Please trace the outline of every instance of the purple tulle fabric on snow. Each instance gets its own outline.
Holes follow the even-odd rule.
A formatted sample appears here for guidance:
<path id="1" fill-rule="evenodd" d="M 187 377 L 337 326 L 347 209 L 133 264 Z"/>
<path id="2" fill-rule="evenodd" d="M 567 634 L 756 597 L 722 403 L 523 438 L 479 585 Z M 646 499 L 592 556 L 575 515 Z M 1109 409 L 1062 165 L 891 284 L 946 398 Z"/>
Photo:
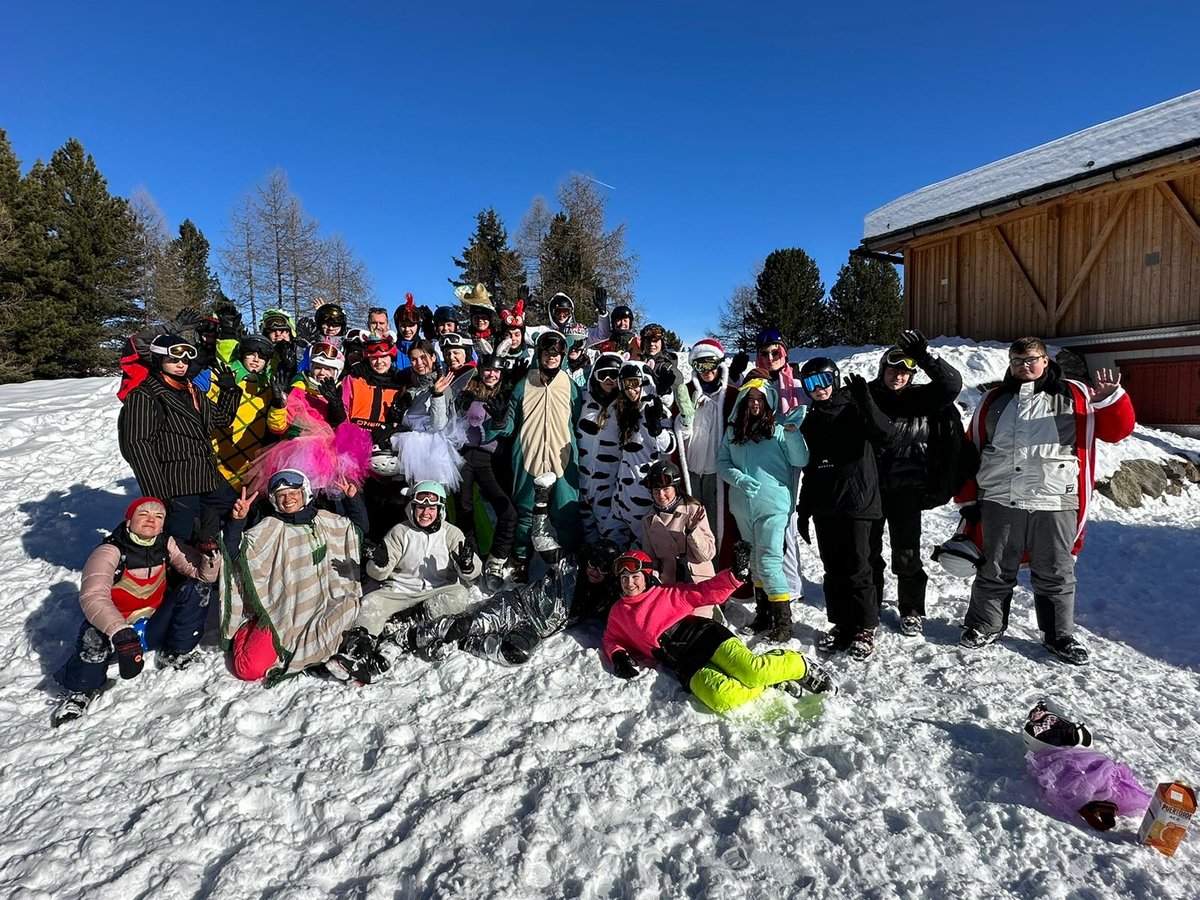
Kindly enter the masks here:
<path id="1" fill-rule="evenodd" d="M 1026 753 L 1027 766 L 1031 776 L 1041 789 L 1050 806 L 1063 817 L 1072 820 L 1079 819 L 1078 810 L 1087 803 L 1098 800 L 1114 803 L 1122 816 L 1134 816 L 1144 813 L 1152 796 L 1141 786 L 1132 772 L 1125 766 L 1096 751 L 1079 748 L 1053 748 Z"/>

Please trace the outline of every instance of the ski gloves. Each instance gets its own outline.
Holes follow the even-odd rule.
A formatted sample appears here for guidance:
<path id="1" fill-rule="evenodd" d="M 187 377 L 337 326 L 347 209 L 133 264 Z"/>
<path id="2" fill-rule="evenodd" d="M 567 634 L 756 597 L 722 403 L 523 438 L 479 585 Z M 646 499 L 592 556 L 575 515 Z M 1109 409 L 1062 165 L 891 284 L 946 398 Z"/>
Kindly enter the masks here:
<path id="1" fill-rule="evenodd" d="M 912 359 L 919 364 L 923 365 L 929 360 L 928 341 L 920 331 L 914 329 L 910 329 L 903 332 L 897 345 Z"/>
<path id="2" fill-rule="evenodd" d="M 630 654 L 624 650 L 616 650 L 612 656 L 612 662 L 614 673 L 619 677 L 626 680 L 632 679 L 636 677 L 640 674 L 640 668 L 633 660 Z"/>
<path id="3" fill-rule="evenodd" d="M 746 583 L 750 578 L 750 563 L 752 548 L 750 543 L 745 541 L 739 541 L 734 544 L 732 554 L 731 573 L 739 582 Z"/>
<path id="4" fill-rule="evenodd" d="M 124 627 L 112 637 L 113 647 L 117 654 L 120 677 L 127 680 L 135 677 L 143 671 L 144 663 L 143 648 L 139 636 L 132 627 Z"/>
<path id="5" fill-rule="evenodd" d="M 389 562 L 389 555 L 386 543 L 381 542 L 376 544 L 368 544 L 364 549 L 364 556 L 369 559 L 376 566 L 381 569 L 386 568 Z"/>
<path id="6" fill-rule="evenodd" d="M 461 575 L 468 573 L 472 570 L 475 551 L 472 539 L 468 538 L 462 542 L 454 553 L 454 562 Z"/>
<path id="7" fill-rule="evenodd" d="M 844 385 L 857 405 L 861 408 L 870 402 L 870 398 L 868 382 L 863 376 L 856 374 L 850 374 L 845 377 Z"/>
<path id="8" fill-rule="evenodd" d="M 663 419 L 665 412 L 661 397 L 655 397 L 646 408 L 646 416 L 645 425 L 647 433 L 652 437 L 657 437 L 663 432 Z"/>
<path id="9" fill-rule="evenodd" d="M 226 363 L 218 362 L 212 366 L 211 371 L 215 382 L 222 391 L 231 390 L 237 386 L 237 375 Z"/>
<path id="10" fill-rule="evenodd" d="M 271 377 L 269 383 L 272 394 L 271 404 L 273 408 L 286 408 L 289 389 L 289 379 L 285 372 L 277 371 Z"/>
<path id="11" fill-rule="evenodd" d="M 327 402 L 326 418 L 329 425 L 335 428 L 346 421 L 346 411 L 342 400 L 341 389 L 332 377 L 319 382 L 319 391 L 321 395 Z"/>

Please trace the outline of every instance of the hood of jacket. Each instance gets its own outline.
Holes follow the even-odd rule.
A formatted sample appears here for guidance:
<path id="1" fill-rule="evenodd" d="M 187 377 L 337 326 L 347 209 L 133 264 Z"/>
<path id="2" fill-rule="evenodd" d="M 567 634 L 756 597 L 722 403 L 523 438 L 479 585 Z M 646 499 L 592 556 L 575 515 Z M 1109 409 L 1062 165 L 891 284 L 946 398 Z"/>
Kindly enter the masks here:
<path id="1" fill-rule="evenodd" d="M 768 407 L 774 414 L 778 415 L 779 399 L 778 391 L 772 383 L 765 379 L 756 378 L 747 381 L 738 387 L 735 401 L 727 421 L 730 425 L 736 422 L 740 409 L 751 389 L 758 389 L 764 396 Z"/>

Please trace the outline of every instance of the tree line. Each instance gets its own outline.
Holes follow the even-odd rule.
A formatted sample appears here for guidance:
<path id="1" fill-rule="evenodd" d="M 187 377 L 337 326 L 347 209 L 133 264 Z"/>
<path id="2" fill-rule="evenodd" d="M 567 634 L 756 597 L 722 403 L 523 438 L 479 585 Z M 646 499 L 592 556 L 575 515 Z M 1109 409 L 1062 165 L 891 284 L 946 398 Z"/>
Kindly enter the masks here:
<path id="1" fill-rule="evenodd" d="M 169 320 L 187 306 L 215 312 L 230 304 L 241 311 L 248 327 L 256 326 L 266 308 L 281 308 L 298 318 L 311 314 L 316 297 L 343 305 L 351 322 L 365 322 L 368 307 L 377 302 L 368 268 L 339 234 L 326 235 L 290 188 L 285 170 L 276 169 L 237 200 L 215 255 L 203 231 L 187 218 L 173 235 L 149 192 L 139 188 L 129 199 L 113 195 L 92 156 L 72 137 L 45 162 L 38 160 L 23 174 L 6 132 L 0 128 L 0 383 L 36 378 L 73 377 L 113 373 L 125 338 L 139 326 Z M 577 321 L 593 325 L 599 308 L 630 305 L 639 324 L 648 321 L 634 292 L 639 256 L 627 246 L 625 222 L 609 227 L 605 199 L 589 176 L 572 174 L 558 187 L 553 203 L 536 196 L 513 237 L 494 207 L 480 210 L 466 245 L 451 261 L 456 271 L 448 280 L 452 285 L 484 283 L 499 310 L 525 299 L 528 324 L 546 323 L 546 301 L 560 290 L 575 301 Z M 761 328 L 776 327 L 792 347 L 892 342 L 901 328 L 900 285 L 894 266 L 874 260 L 850 258 L 827 297 L 816 263 L 800 248 L 774 250 L 755 273 L 753 284 L 739 285 L 723 303 L 716 335 L 731 349 L 749 349 Z M 435 306 L 453 304 L 449 288 L 446 298 L 420 298 Z M 683 347 L 678 335 L 667 330 L 668 346 Z"/>

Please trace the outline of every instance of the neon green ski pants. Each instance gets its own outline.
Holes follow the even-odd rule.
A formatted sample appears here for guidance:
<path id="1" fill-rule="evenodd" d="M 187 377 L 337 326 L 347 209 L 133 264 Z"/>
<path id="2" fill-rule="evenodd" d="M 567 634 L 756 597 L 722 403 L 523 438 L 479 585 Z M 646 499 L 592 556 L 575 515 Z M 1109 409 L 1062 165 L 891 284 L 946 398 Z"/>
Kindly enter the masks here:
<path id="1" fill-rule="evenodd" d="M 755 655 L 740 639 L 730 638 L 719 645 L 709 662 L 690 679 L 689 687 L 695 696 L 714 711 L 722 713 L 748 702 L 762 693 L 766 686 L 803 677 L 808 669 L 803 655 L 795 651 L 778 649 Z"/>

